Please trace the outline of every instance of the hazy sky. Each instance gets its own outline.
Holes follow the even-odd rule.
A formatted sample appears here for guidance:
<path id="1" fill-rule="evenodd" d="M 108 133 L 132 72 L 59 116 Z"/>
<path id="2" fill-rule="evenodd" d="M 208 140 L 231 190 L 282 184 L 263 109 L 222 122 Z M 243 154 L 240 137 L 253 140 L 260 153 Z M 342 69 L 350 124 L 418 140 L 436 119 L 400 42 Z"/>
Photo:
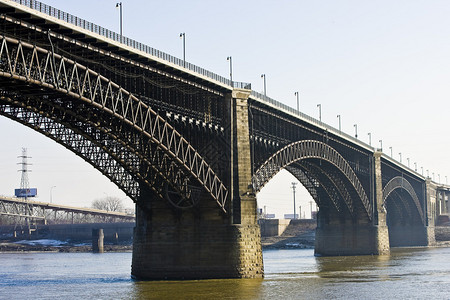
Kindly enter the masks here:
<path id="1" fill-rule="evenodd" d="M 259 91 L 263 89 L 261 74 L 266 74 L 267 95 L 292 107 L 296 106 L 295 90 L 300 92 L 300 107 L 304 113 L 318 118 L 317 103 L 322 105 L 322 121 L 336 127 L 338 123 L 337 115 L 342 115 L 342 130 L 354 136 L 354 124 L 358 124 L 358 138 L 368 143 L 368 133 L 371 132 L 372 144 L 380 147 L 379 139 L 383 139 L 383 150 L 388 155 L 392 146 L 394 158 L 398 160 L 400 152 L 405 165 L 408 157 L 412 168 L 416 161 L 420 173 L 421 167 L 438 181 L 438 173 L 443 184 L 450 174 L 448 120 L 450 110 L 450 1 L 444 1 L 253 1 L 123 1 L 123 31 L 124 35 L 175 56 L 182 57 L 182 42 L 178 34 L 186 32 L 186 60 L 228 78 L 227 56 L 233 56 L 233 80 L 251 82 L 254 90 Z M 92 200 L 107 195 L 126 196 L 97 171 L 64 148 L 32 131 L 0 116 L 0 194 L 11 195 L 20 182 L 17 163 L 22 147 L 27 147 L 33 164 L 30 182 L 33 187 L 38 187 L 39 201 L 48 201 L 51 187 L 56 186 L 53 190 L 53 202 L 70 205 L 89 206 Z M 54 1 L 45 3 L 105 27 L 119 32 L 119 11 L 115 7 L 116 1 Z M 259 206 L 282 217 L 283 213 L 292 213 L 292 177 L 281 175 L 258 195 Z M 306 191 L 298 189 L 297 202 L 309 217 L 309 197 Z M 132 206 L 131 200 L 127 199 L 127 205 Z"/>

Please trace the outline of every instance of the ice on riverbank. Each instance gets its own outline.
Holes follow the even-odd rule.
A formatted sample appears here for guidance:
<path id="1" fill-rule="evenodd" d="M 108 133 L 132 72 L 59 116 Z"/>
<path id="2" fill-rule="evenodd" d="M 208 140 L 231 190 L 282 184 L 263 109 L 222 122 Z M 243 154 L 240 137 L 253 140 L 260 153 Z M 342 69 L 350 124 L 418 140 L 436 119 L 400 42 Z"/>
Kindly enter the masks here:
<path id="1" fill-rule="evenodd" d="M 37 240 L 22 240 L 14 242 L 14 243 L 18 244 L 34 246 L 45 246 L 60 247 L 68 244 L 68 242 L 64 241 L 49 239 L 41 239 Z"/>

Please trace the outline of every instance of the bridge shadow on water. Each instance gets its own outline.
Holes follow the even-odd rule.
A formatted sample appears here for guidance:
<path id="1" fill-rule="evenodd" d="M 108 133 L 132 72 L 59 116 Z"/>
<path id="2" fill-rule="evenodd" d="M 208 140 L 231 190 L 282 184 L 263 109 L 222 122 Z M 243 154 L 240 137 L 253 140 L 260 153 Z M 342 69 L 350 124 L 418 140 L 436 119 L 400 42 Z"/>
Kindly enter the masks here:
<path id="1" fill-rule="evenodd" d="M 223 279 L 219 280 L 180 281 L 136 281 L 130 295 L 130 299 L 261 299 L 261 292 L 263 279 Z"/>

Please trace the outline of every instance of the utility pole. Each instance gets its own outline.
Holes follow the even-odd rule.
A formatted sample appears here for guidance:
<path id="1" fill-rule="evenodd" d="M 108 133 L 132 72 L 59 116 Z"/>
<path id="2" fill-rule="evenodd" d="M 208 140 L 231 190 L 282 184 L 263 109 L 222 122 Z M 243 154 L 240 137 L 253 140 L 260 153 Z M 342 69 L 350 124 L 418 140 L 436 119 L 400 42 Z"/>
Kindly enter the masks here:
<path id="1" fill-rule="evenodd" d="M 295 191 L 297 182 L 292 182 L 293 195 L 294 207 L 294 212 L 293 219 L 296 219 L 296 211 L 295 196 Z"/>

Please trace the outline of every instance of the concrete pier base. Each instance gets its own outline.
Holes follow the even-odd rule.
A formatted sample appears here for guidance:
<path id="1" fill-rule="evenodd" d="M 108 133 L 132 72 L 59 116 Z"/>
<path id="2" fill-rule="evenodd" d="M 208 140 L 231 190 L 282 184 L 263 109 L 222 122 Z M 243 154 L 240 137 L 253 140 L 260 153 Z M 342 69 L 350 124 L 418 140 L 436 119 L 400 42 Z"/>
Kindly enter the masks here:
<path id="1" fill-rule="evenodd" d="M 324 256 L 357 255 L 374 255 L 389 254 L 389 243 L 388 230 L 387 226 L 376 226 L 369 224 L 365 225 L 357 224 L 329 224 L 316 228 L 315 255 Z"/>
<path id="2" fill-rule="evenodd" d="M 103 229 L 92 229 L 92 251 L 95 253 L 103 253 L 104 251 L 104 236 Z"/>
<path id="3" fill-rule="evenodd" d="M 151 210 L 147 212 L 137 206 L 137 221 L 134 233 L 132 264 L 132 277 L 141 280 L 234 278 L 263 278 L 263 268 L 259 225 L 230 225 L 217 208 L 215 203 L 210 201 L 212 208 L 200 207 L 195 211 L 191 210 L 183 211 L 178 213 L 160 201 L 155 201 Z"/>

